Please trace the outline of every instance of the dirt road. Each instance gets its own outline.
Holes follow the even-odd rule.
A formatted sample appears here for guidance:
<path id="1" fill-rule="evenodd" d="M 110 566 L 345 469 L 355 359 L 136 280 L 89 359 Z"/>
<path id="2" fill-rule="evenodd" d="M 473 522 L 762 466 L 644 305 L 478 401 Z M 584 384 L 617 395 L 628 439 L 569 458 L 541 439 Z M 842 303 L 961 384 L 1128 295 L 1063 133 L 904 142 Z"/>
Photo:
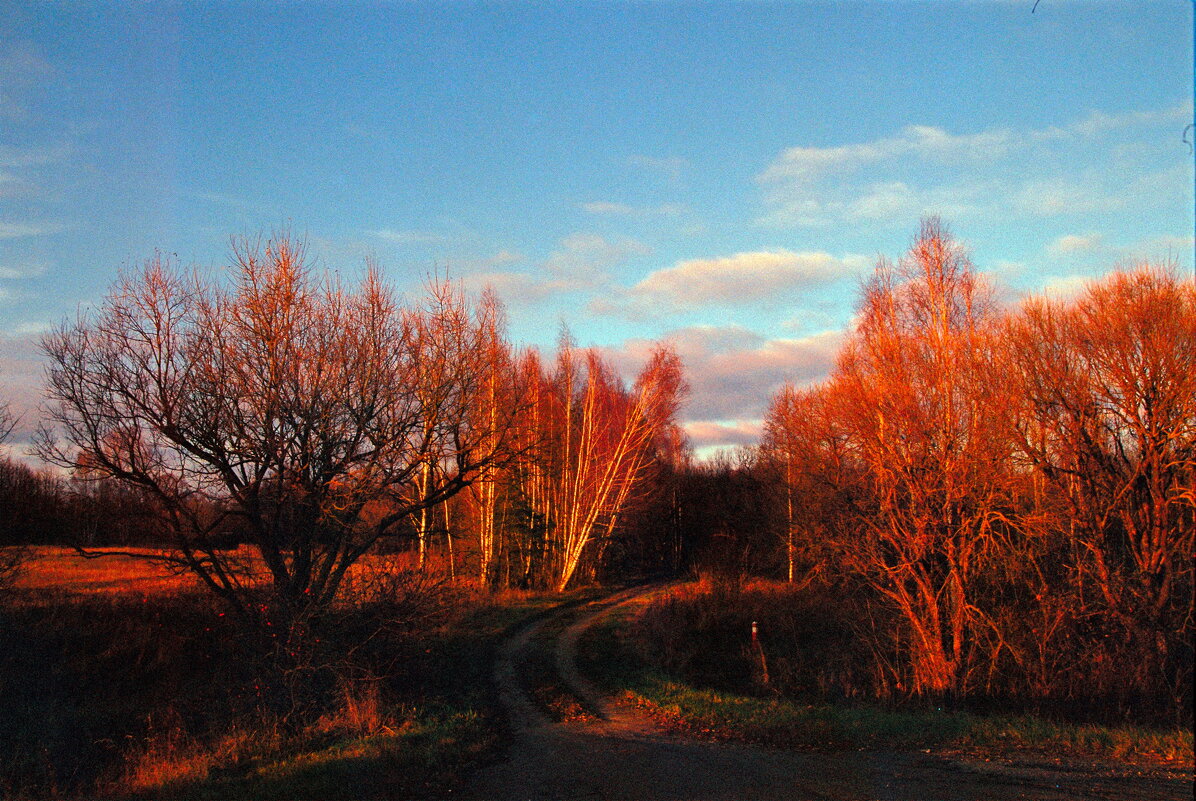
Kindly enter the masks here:
<path id="1" fill-rule="evenodd" d="M 512 740 L 502 760 L 475 770 L 458 796 L 473 799 L 546 801 L 550 799 L 697 801 L 720 799 L 1037 799 L 1108 799 L 1118 801 L 1145 799 L 1191 799 L 1191 778 L 1164 770 L 1141 776 L 1135 769 L 1094 763 L 1060 765 L 1051 760 L 973 761 L 921 753 L 873 751 L 866 752 L 800 753 L 742 745 L 696 741 L 669 734 L 633 708 L 610 701 L 578 672 L 575 659 L 578 638 L 587 628 L 618 607 L 633 607 L 647 603 L 660 588 L 636 588 L 542 619 L 513 634 L 498 651 L 494 679 L 510 722 Z M 556 723 L 533 698 L 524 676 L 533 639 L 550 629 L 557 673 L 573 694 L 594 713 L 583 720 Z"/>

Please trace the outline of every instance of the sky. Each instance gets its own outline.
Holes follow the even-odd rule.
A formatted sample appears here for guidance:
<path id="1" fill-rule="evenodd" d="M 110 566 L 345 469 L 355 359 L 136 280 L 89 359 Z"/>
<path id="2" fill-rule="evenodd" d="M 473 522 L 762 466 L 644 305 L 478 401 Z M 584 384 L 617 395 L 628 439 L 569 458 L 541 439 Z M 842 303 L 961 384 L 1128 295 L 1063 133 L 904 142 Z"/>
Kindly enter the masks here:
<path id="1" fill-rule="evenodd" d="M 492 285 L 507 304 L 512 340 L 550 352 L 564 324 L 581 345 L 600 347 L 630 377 L 655 340 L 671 340 L 686 364 L 692 391 L 682 417 L 698 452 L 756 442 L 768 399 L 785 381 L 806 384 L 826 377 L 851 321 L 860 287 L 881 256 L 900 257 L 926 215 L 940 215 L 1009 302 L 1036 291 L 1066 294 L 1118 266 L 1151 259 L 1193 270 L 1193 155 L 1183 136 L 1193 117 L 1192 3 L 1185 0 L 948 2 L 731 3 L 207 2 L 170 3 L 0 2 L 0 394 L 23 416 L 9 448 L 18 454 L 37 423 L 43 365 L 38 342 L 50 327 L 101 301 L 116 275 L 161 251 L 185 266 L 221 267 L 229 262 L 231 237 L 287 228 L 305 237 L 322 267 L 351 273 L 375 256 L 396 286 L 413 296 L 430 273 L 447 274 L 473 292 Z"/>

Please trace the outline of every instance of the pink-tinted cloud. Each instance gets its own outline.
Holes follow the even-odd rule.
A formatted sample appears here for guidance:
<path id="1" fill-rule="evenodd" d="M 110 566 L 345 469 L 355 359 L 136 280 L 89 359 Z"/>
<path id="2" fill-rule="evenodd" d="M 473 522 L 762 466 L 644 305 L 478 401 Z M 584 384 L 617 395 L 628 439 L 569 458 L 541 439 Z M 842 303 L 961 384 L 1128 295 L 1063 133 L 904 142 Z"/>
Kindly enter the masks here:
<path id="1" fill-rule="evenodd" d="M 684 364 L 691 392 L 681 414 L 686 421 L 754 420 L 762 417 L 772 395 L 787 382 L 806 384 L 824 379 L 830 372 L 843 339 L 842 331 L 829 331 L 805 337 L 768 339 L 740 326 L 698 326 L 675 330 L 662 338 L 673 345 Z M 617 347 L 604 349 L 623 374 L 630 378 L 642 365 L 657 342 L 634 338 Z"/>
<path id="2" fill-rule="evenodd" d="M 755 445 L 759 442 L 763 426 L 761 420 L 735 420 L 731 421 L 691 421 L 684 424 L 684 429 L 694 450 L 700 453 L 713 448 L 723 448 Z"/>
<path id="3" fill-rule="evenodd" d="M 38 406 L 42 398 L 44 360 L 39 344 L 43 333 L 41 329 L 27 328 L 11 334 L 0 334 L 0 403 L 7 403 L 11 412 L 20 419 L 10 438 L 10 445 L 18 449 L 30 441 L 39 420 Z"/>

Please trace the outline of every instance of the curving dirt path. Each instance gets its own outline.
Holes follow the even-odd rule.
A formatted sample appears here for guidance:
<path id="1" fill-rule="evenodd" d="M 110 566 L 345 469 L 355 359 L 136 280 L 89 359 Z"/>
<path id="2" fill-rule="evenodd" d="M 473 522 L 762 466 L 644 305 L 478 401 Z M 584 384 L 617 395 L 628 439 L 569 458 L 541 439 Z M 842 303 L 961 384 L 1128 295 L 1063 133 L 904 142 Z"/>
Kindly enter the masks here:
<path id="1" fill-rule="evenodd" d="M 584 631 L 617 607 L 643 606 L 664 588 L 638 587 L 536 621 L 513 634 L 498 650 L 494 676 L 500 699 L 509 717 L 512 738 L 503 760 L 475 769 L 457 797 L 492 801 L 570 799 L 665 801 L 698 801 L 722 799 L 938 799 L 963 801 L 973 799 L 1109 799 L 1113 801 L 1191 798 L 1191 778 L 1168 773 L 1146 776 L 1104 765 L 1061 766 L 1052 760 L 968 761 L 921 753 L 875 751 L 823 753 L 778 751 L 747 745 L 695 741 L 670 734 L 632 707 L 610 700 L 579 673 L 576 664 L 577 641 Z M 558 675 L 595 715 L 585 721 L 552 722 L 521 683 L 521 667 L 535 637 L 549 625 L 573 618 L 552 642 Z"/>

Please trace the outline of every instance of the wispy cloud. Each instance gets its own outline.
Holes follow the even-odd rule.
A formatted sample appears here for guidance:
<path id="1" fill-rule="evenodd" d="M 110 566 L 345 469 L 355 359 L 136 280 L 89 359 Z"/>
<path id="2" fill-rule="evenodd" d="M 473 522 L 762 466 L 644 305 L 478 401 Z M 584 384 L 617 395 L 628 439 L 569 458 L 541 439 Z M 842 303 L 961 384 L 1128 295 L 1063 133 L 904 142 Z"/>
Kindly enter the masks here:
<path id="1" fill-rule="evenodd" d="M 427 245 L 444 244 L 451 240 L 445 235 L 427 230 L 411 230 L 379 229 L 366 232 L 390 244 L 405 245 Z"/>
<path id="2" fill-rule="evenodd" d="M 690 163 L 687 159 L 676 156 L 659 157 L 643 155 L 632 155 L 627 159 L 627 163 L 635 168 L 663 175 L 672 181 L 678 181 L 684 171 L 690 167 Z"/>
<path id="3" fill-rule="evenodd" d="M 1051 242 L 1047 247 L 1048 254 L 1056 256 L 1064 256 L 1094 251 L 1100 247 L 1103 241 L 1103 236 L 1099 233 L 1093 232 L 1085 234 L 1070 234 L 1062 236 Z"/>
<path id="4" fill-rule="evenodd" d="M 49 222 L 27 223 L 14 223 L 0 222 L 0 239 L 10 239 L 41 236 L 54 234 L 65 230 L 65 226 L 59 223 Z"/>
<path id="5" fill-rule="evenodd" d="M 0 280 L 20 280 L 40 276 L 46 272 L 47 266 L 44 262 L 36 261 L 0 262 Z"/>
<path id="6" fill-rule="evenodd" d="M 466 288 L 476 291 L 491 286 L 508 303 L 520 305 L 564 293 L 589 291 L 607 285 L 610 279 L 608 271 L 632 257 L 650 254 L 650 248 L 633 238 L 611 239 L 591 233 L 575 233 L 563 239 L 550 255 L 530 270 L 516 271 L 493 269 L 526 260 L 522 255 L 509 251 L 500 251 L 495 258 L 463 278 Z"/>
<path id="7" fill-rule="evenodd" d="M 633 256 L 642 256 L 650 253 L 651 249 L 643 243 L 631 238 L 612 239 L 591 233 L 575 233 L 562 240 L 559 246 L 542 265 L 547 272 L 558 277 L 577 279 L 586 279 L 592 281 L 605 278 L 606 271 Z"/>
<path id="8" fill-rule="evenodd" d="M 25 41 L 6 43 L 0 49 L 0 118 L 13 122 L 25 122 L 30 116 L 28 98 L 40 83 L 54 74 L 54 68 L 35 44 Z"/>
<path id="9" fill-rule="evenodd" d="M 954 218 L 976 215 L 1052 216 L 1117 211 L 1133 203 L 1141 206 L 1166 200 L 1169 188 L 1187 186 L 1190 164 L 1161 170 L 1136 167 L 1139 176 L 1126 186 L 1123 169 L 1091 168 L 1079 175 L 1061 169 L 1070 148 L 1105 145 L 1105 161 L 1111 161 L 1113 135 L 1184 122 L 1191 118 L 1191 102 L 1163 109 L 1113 114 L 1094 112 L 1067 126 L 1019 131 L 1003 128 L 970 133 L 955 133 L 933 126 L 907 126 L 896 135 L 867 142 L 820 147 L 802 146 L 786 149 L 755 177 L 764 194 L 765 211 L 756 222 L 772 227 L 812 227 L 844 222 L 906 222 L 930 212 Z M 1135 147 L 1121 147 L 1121 159 L 1135 159 Z"/>
<path id="10" fill-rule="evenodd" d="M 1015 137 L 1005 129 L 966 135 L 954 135 L 934 126 L 908 126 L 897 136 L 865 143 L 828 147 L 793 147 L 786 150 L 757 177 L 761 183 L 806 182 L 855 171 L 874 163 L 904 158 L 938 159 L 955 161 L 960 159 L 975 160 L 999 158 L 1007 152 Z"/>
<path id="11" fill-rule="evenodd" d="M 19 147 L 0 144 L 0 168 L 13 169 L 35 167 L 61 162 L 73 153 L 71 145 L 61 144 Z"/>
<path id="12" fill-rule="evenodd" d="M 20 422 L 13 435 L 14 442 L 20 444 L 30 440 L 38 420 L 38 406 L 41 400 L 42 377 L 44 360 L 39 344 L 46 328 L 41 326 L 34 330 L 18 326 L 16 330 L 0 333 L 0 401 L 9 403 L 12 412 L 20 418 Z"/>
<path id="13" fill-rule="evenodd" d="M 615 216 L 638 217 L 678 216 L 686 212 L 686 207 L 680 204 L 667 203 L 656 206 L 635 206 L 618 202 L 600 201 L 593 201 L 580 204 L 580 208 L 590 214 Z"/>

